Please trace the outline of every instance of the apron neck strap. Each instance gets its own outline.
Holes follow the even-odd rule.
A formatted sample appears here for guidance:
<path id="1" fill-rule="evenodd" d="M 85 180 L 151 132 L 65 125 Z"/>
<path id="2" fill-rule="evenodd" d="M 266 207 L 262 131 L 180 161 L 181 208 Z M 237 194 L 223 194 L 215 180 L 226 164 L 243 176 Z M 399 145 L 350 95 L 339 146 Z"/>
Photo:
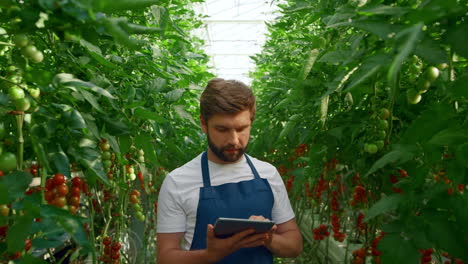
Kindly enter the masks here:
<path id="1" fill-rule="evenodd" d="M 208 164 L 207 151 L 205 151 L 202 155 L 201 159 L 202 173 L 204 187 L 211 187 L 210 177 L 209 172 Z M 244 154 L 245 157 L 248 164 L 251 169 L 255 179 L 259 179 L 260 177 L 255 167 L 250 159 L 247 154 Z"/>

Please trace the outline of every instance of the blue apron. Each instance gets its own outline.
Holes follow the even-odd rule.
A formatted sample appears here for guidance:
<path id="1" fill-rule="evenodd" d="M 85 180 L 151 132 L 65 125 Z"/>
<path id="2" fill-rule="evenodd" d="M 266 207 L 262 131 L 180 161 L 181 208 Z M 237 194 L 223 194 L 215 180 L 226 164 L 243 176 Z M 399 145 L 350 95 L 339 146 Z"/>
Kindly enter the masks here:
<path id="1" fill-rule="evenodd" d="M 211 186 L 208 165 L 207 153 L 203 152 L 201 160 L 203 181 L 204 186 L 200 188 L 199 198 L 196 221 L 194 236 L 191 246 L 191 250 L 206 249 L 206 239 L 207 225 L 210 224 L 214 225 L 216 219 L 220 217 L 243 218 L 248 218 L 252 215 L 261 215 L 266 218 L 272 219 L 272 210 L 274 199 L 271 188 L 267 180 L 260 177 L 256 169 L 247 155 L 245 157 L 254 175 L 254 179 L 235 183 L 228 183 L 217 186 Z M 227 264 L 269 264 L 273 263 L 273 258 L 271 252 L 263 246 L 240 249 L 224 258 L 218 263 Z"/>

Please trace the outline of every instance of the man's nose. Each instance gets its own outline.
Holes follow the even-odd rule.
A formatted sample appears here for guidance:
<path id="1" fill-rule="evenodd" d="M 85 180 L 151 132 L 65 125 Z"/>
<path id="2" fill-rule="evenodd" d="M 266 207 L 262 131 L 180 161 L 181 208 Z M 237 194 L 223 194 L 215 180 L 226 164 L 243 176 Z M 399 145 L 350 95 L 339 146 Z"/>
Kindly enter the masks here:
<path id="1" fill-rule="evenodd" d="M 228 144 L 236 146 L 240 145 L 239 144 L 239 133 L 236 131 L 234 130 L 230 132 L 229 139 L 227 140 L 229 140 Z"/>

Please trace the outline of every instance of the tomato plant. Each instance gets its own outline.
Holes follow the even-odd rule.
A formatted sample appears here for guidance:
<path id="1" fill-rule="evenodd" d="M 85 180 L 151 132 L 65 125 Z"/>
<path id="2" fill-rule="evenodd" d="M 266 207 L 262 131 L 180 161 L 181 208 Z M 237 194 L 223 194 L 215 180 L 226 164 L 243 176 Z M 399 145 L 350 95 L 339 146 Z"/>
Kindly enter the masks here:
<path id="1" fill-rule="evenodd" d="M 465 83 L 468 79 L 468 48 L 459 44 L 459 36 L 468 34 L 466 6 L 460 1 L 325 1 L 292 0 L 280 5 L 281 17 L 269 26 L 269 37 L 261 53 L 253 58 L 258 68 L 251 74 L 254 78 L 252 85 L 258 97 L 257 116 L 253 127 L 250 151 L 276 164 L 284 180 L 306 241 L 305 247 L 314 249 L 303 253 L 302 263 L 418 263 L 423 258 L 441 264 L 455 258 L 467 261 L 468 257 L 460 245 L 468 242 L 468 233 L 454 231 L 463 229 L 468 220 L 462 212 L 468 203 L 466 192 L 457 191 L 457 184 L 467 184 L 467 162 L 462 153 L 467 140 L 467 112 Z M 296 147 L 305 143 L 308 147 L 307 155 L 297 155 Z M 432 249 L 431 254 L 421 255 L 418 250 Z M 441 254 L 457 255 L 450 260 Z"/>
<path id="2" fill-rule="evenodd" d="M 58 2 L 54 1 L 14 1 L 0 3 L 0 117 L 1 172 L 0 191 L 6 194 L 0 204 L 11 204 L 10 217 L 0 219 L 0 226 L 9 226 L 6 236 L 0 238 L 0 255 L 18 258 L 25 262 L 44 260 L 53 263 L 64 261 L 60 256 L 81 260 L 89 258 L 96 262 L 105 259 L 127 263 L 144 263 L 155 259 L 155 218 L 154 205 L 159 187 L 168 168 L 173 168 L 190 159 L 201 150 L 203 135 L 195 122 L 200 88 L 213 75 L 207 72 L 208 58 L 201 49 L 201 41 L 187 33 L 202 24 L 189 8 L 191 0 L 165 1 L 100 1 L 89 5 L 79 1 Z M 100 242 L 106 236 L 112 237 L 113 245 L 110 254 L 105 254 Z M 130 192 L 136 188 L 139 194 L 134 204 L 129 201 Z M 16 241 L 30 240 L 26 250 Z M 40 182 L 40 186 L 28 187 L 31 182 Z M 142 245 L 136 248 L 133 241 L 141 241 Z M 49 251 L 48 255 L 32 253 Z M 141 221 L 137 228 L 133 221 Z M 28 228 L 20 231 L 25 224 Z"/>

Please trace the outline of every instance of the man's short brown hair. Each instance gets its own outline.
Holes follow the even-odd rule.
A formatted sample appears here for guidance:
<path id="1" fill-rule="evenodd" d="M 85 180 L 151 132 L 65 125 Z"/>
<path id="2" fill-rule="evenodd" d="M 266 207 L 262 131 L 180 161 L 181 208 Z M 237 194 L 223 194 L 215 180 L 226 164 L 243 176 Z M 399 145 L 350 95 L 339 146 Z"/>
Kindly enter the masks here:
<path id="1" fill-rule="evenodd" d="M 256 100 L 250 88 L 245 84 L 239 81 L 233 80 L 225 80 L 221 78 L 214 78 L 208 82 L 208 83 L 200 98 L 200 104 L 201 116 L 206 122 L 215 114 L 234 114 L 246 110 L 250 110 L 251 118 L 252 122 L 254 120 L 256 108 Z"/>

